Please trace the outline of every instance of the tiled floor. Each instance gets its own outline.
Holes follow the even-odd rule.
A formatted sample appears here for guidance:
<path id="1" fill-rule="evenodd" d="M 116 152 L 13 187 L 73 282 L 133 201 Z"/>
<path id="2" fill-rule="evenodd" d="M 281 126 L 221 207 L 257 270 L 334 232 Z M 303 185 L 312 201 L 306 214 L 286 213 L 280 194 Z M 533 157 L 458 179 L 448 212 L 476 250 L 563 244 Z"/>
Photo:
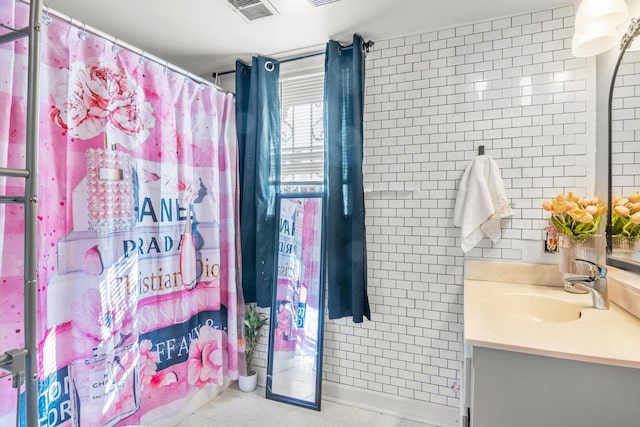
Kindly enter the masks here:
<path id="1" fill-rule="evenodd" d="M 338 404 L 326 401 L 322 401 L 322 410 L 319 412 L 265 399 L 265 389 L 261 387 L 251 393 L 240 392 L 235 382 L 224 392 L 175 427 L 243 427 L 249 425 L 264 427 L 298 426 L 311 427 L 339 427 L 343 426 L 356 427 L 435 427 L 429 425 L 358 408 Z"/>

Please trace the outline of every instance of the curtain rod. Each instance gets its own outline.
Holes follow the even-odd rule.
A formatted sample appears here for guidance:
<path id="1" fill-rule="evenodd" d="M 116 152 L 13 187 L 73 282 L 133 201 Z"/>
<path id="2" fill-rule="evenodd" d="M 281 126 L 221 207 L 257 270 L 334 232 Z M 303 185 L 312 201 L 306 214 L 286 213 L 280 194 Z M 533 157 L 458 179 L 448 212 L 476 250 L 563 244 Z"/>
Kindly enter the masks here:
<path id="1" fill-rule="evenodd" d="M 323 55 L 326 53 L 323 51 L 319 51 L 294 57 L 279 60 L 280 64 L 284 63 L 300 60 Z M 215 79 L 221 76 L 230 74 L 235 73 L 235 69 L 222 72 L 213 72 L 211 76 Z M 363 43 L 363 48 L 367 54 L 375 43 L 375 42 L 371 40 L 369 40 Z M 352 49 L 353 45 L 348 46 L 342 48 L 346 50 Z"/>
<path id="2" fill-rule="evenodd" d="M 325 54 L 325 52 L 321 51 L 320 52 L 316 52 L 303 55 L 295 57 L 279 60 L 280 63 L 284 63 L 291 62 L 308 58 L 313 57 L 320 56 Z M 219 72 L 218 73 L 214 72 L 212 73 L 212 77 L 215 78 L 225 75 L 232 74 L 236 72 L 235 70 L 227 70 L 229 71 Z"/>
<path id="3" fill-rule="evenodd" d="M 50 8 L 47 6 L 43 6 L 43 17 L 47 15 L 53 16 L 74 26 L 77 28 L 105 39 L 133 53 L 137 54 L 146 59 L 150 60 L 190 79 L 197 83 L 205 84 L 225 93 L 230 93 L 230 92 L 212 82 L 194 74 L 186 70 L 143 50 L 116 38 L 115 37 L 88 25 L 76 19 Z M 22 3 L 29 4 L 29 0 L 20 0 Z"/>

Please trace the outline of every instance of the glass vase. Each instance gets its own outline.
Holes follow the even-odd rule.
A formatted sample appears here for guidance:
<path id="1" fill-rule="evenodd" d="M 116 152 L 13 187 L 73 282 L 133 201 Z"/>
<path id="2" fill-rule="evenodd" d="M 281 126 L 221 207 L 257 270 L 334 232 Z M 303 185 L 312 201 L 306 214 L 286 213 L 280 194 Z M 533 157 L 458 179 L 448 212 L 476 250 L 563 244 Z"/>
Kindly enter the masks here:
<path id="1" fill-rule="evenodd" d="M 604 236 L 600 235 L 591 236 L 583 239 L 578 239 L 564 235 L 560 235 L 558 241 L 559 265 L 559 270 L 563 273 L 571 275 L 582 275 L 586 276 L 590 274 L 590 267 L 587 263 L 574 261 L 577 259 L 583 259 L 600 264 L 604 264 L 605 260 L 605 243 Z"/>
<path id="2" fill-rule="evenodd" d="M 640 259 L 640 239 L 636 238 L 622 237 L 616 236 L 612 236 L 612 255 L 619 256 L 625 258 L 636 260 Z"/>

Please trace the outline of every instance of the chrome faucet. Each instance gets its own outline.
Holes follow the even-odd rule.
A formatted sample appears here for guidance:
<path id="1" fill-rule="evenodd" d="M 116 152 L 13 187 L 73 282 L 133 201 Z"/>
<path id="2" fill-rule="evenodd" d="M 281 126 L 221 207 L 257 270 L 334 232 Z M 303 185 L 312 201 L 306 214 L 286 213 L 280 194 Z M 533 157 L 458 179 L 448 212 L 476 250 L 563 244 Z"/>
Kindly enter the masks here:
<path id="1" fill-rule="evenodd" d="M 577 261 L 588 263 L 590 271 L 589 276 L 581 276 L 571 277 L 564 279 L 564 287 L 566 291 L 576 293 L 591 293 L 593 302 L 593 307 L 597 309 L 609 309 L 609 302 L 606 276 L 608 271 L 605 267 L 585 259 L 574 259 Z"/>

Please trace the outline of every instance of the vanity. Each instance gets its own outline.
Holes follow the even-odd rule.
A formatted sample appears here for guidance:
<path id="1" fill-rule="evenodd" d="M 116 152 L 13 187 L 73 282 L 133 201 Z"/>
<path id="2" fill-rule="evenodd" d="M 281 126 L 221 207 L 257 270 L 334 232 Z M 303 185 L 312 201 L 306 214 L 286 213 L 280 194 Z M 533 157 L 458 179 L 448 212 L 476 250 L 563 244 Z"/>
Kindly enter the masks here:
<path id="1" fill-rule="evenodd" d="M 594 309 L 590 294 L 571 294 L 564 290 L 562 276 L 556 265 L 466 260 L 465 265 L 464 299 L 465 373 L 464 398 L 471 427 L 536 427 L 559 426 L 565 427 L 640 426 L 640 320 L 611 301 L 609 310 Z"/>

